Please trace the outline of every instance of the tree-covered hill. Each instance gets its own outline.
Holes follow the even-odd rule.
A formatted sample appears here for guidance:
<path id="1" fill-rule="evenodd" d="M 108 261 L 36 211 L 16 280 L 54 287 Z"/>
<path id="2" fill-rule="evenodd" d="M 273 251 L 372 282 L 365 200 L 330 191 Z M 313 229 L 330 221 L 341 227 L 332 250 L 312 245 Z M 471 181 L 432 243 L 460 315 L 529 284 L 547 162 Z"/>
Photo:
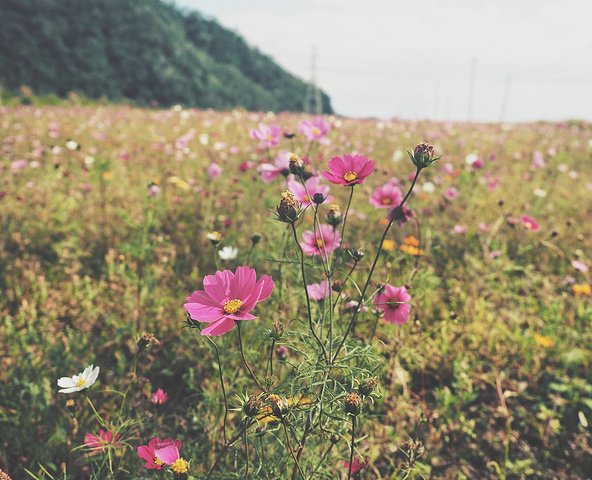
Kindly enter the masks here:
<path id="1" fill-rule="evenodd" d="M 162 106 L 177 104 L 202 108 L 226 109 L 240 106 L 249 110 L 302 111 L 307 84 L 280 67 L 272 59 L 246 43 L 240 36 L 195 12 L 182 12 L 173 5 L 156 0 L 1 0 L 0 8 L 0 86 L 15 91 L 25 85 L 38 94 L 54 93 L 63 97 L 74 91 L 95 99 L 104 97 L 114 101 L 130 99 L 143 106 L 155 102 Z M 329 97 L 322 93 L 323 112 L 332 113 Z"/>

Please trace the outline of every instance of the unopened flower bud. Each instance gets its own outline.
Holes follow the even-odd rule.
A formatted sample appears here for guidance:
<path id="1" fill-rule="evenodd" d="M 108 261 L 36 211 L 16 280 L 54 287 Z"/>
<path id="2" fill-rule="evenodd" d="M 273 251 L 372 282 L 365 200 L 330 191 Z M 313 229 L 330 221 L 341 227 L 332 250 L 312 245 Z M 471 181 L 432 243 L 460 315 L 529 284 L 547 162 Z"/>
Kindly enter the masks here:
<path id="1" fill-rule="evenodd" d="M 313 195 L 313 203 L 317 204 L 315 205 L 319 205 L 321 204 L 325 201 L 325 197 L 320 193 L 318 192 Z"/>
<path id="2" fill-rule="evenodd" d="M 331 226 L 335 227 L 341 223 L 342 219 L 342 215 L 340 211 L 339 206 L 335 204 L 331 204 L 329 208 L 327 215 L 327 221 Z"/>
<path id="3" fill-rule="evenodd" d="M 303 161 L 297 154 L 294 153 L 290 155 L 289 160 L 289 167 L 290 173 L 291 173 L 298 176 L 302 174 L 304 172 L 305 166 L 304 162 Z"/>
<path id="4" fill-rule="evenodd" d="M 251 236 L 252 247 L 253 246 L 257 245 L 260 241 L 261 240 L 261 236 L 257 234 L 255 234 Z"/>
<path id="5" fill-rule="evenodd" d="M 348 252 L 351 257 L 357 262 L 363 259 L 365 255 L 362 249 L 358 249 L 354 250 L 353 249 L 349 249 Z"/>
<path id="6" fill-rule="evenodd" d="M 369 396 L 372 392 L 376 387 L 378 383 L 378 378 L 376 377 L 371 377 L 363 380 L 360 385 L 358 389 L 360 394 L 364 396 Z"/>
<path id="7" fill-rule="evenodd" d="M 255 417 L 259 413 L 261 406 L 261 399 L 254 395 L 250 395 L 248 401 L 244 403 L 242 409 L 244 414 L 248 417 Z"/>
<path id="8" fill-rule="evenodd" d="M 339 441 L 341 437 L 337 434 L 333 434 L 330 439 L 331 443 L 333 444 L 337 444 Z"/>
<path id="9" fill-rule="evenodd" d="M 346 413 L 350 414 L 354 416 L 358 416 L 360 414 L 362 405 L 362 400 L 359 394 L 355 392 L 351 392 L 346 398 L 344 404 Z"/>
<path id="10" fill-rule="evenodd" d="M 434 147 L 428 143 L 422 142 L 416 146 L 413 152 L 407 149 L 407 152 L 415 166 L 419 169 L 422 169 L 427 167 L 442 157 L 434 157 Z"/>
<path id="11" fill-rule="evenodd" d="M 270 333 L 270 337 L 276 341 L 277 341 L 281 340 L 284 334 L 285 329 L 285 325 L 279 321 L 275 321 L 273 324 L 272 329 Z"/>
<path id="12" fill-rule="evenodd" d="M 282 418 L 288 413 L 289 409 L 288 402 L 287 404 L 286 400 L 275 394 L 271 394 L 268 398 L 269 403 L 271 407 L 273 413 L 277 418 Z"/>
<path id="13" fill-rule="evenodd" d="M 281 221 L 288 223 L 292 223 L 297 220 L 299 216 L 300 204 L 291 192 L 287 191 L 281 194 L 282 198 L 279 205 L 276 207 L 278 218 Z"/>

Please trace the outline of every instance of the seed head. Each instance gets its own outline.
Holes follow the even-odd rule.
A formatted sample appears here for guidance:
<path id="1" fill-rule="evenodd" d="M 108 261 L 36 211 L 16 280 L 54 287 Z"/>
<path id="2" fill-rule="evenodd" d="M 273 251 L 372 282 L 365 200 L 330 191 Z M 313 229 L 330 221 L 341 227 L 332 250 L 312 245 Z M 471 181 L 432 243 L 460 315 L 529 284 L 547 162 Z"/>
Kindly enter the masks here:
<path id="1" fill-rule="evenodd" d="M 342 215 L 340 211 L 339 206 L 335 204 L 331 204 L 329 208 L 327 215 L 327 221 L 331 226 L 335 227 L 341 223 L 342 219 Z"/>
<path id="2" fill-rule="evenodd" d="M 281 194 L 282 198 L 279 205 L 276 207 L 278 220 L 287 223 L 293 223 L 299 218 L 300 214 L 300 205 L 298 201 L 292 193 L 288 191 L 286 191 Z"/>
<path id="3" fill-rule="evenodd" d="M 303 173 L 305 168 L 305 164 L 303 161 L 297 154 L 294 153 L 290 155 L 289 160 L 289 167 L 290 173 L 291 173 L 298 176 L 302 174 Z"/>
<path id="4" fill-rule="evenodd" d="M 362 400 L 359 394 L 355 392 L 351 392 L 346 398 L 344 404 L 346 413 L 350 414 L 354 416 L 358 416 L 360 414 L 362 405 Z"/>
<path id="5" fill-rule="evenodd" d="M 366 396 L 370 395 L 372 392 L 376 387 L 378 383 L 378 377 L 371 377 L 363 380 L 360 385 L 358 390 L 361 395 Z"/>

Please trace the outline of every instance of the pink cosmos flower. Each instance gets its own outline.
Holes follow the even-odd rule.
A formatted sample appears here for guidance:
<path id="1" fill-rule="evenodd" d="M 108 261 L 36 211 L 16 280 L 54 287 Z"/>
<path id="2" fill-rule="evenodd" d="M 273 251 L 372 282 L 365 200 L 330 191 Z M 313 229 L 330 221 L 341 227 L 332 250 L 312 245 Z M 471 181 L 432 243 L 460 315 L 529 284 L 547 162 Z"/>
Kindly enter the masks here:
<path id="1" fill-rule="evenodd" d="M 351 472 L 353 474 L 358 472 L 363 469 L 367 467 L 369 463 L 369 459 L 365 459 L 363 462 L 359 462 L 356 458 L 354 458 L 352 463 Z M 350 466 L 350 462 L 346 461 L 344 464 L 345 468 L 349 469 Z"/>
<path id="2" fill-rule="evenodd" d="M 330 130 L 330 123 L 325 120 L 322 116 L 317 116 L 311 121 L 307 120 L 303 120 L 299 123 L 298 127 L 299 131 L 305 135 L 307 141 L 313 141 L 315 140 L 324 145 L 326 145 L 330 142 L 325 137 Z"/>
<path id="3" fill-rule="evenodd" d="M 291 152 L 282 151 L 275 160 L 273 164 L 264 163 L 260 165 L 258 169 L 261 174 L 262 181 L 265 183 L 269 183 L 276 179 L 280 174 L 286 176 L 290 173 L 289 168 Z"/>
<path id="4" fill-rule="evenodd" d="M 333 196 L 328 196 L 329 189 L 329 185 L 319 185 L 319 177 L 314 176 L 305 181 L 306 189 L 301 182 L 294 180 L 287 180 L 286 185 L 287 189 L 292 192 L 296 199 L 301 203 L 303 208 L 304 208 L 311 204 L 313 198 L 316 193 L 321 194 L 326 202 L 329 202 L 333 200 Z"/>
<path id="5" fill-rule="evenodd" d="M 389 323 L 402 324 L 408 322 L 411 304 L 407 303 L 411 300 L 411 296 L 407 292 L 405 286 L 398 287 L 388 284 L 386 284 L 383 291 L 375 297 L 374 307 L 384 311 L 384 318 Z"/>
<path id="6" fill-rule="evenodd" d="M 455 199 L 458 195 L 458 192 L 456 188 L 452 187 L 450 187 L 445 191 L 444 195 L 446 199 L 451 200 Z"/>
<path id="7" fill-rule="evenodd" d="M 157 437 L 150 439 L 148 446 L 138 446 L 138 456 L 147 462 L 143 466 L 147 468 L 161 470 L 166 465 L 170 465 L 179 458 L 179 451 L 182 445 L 180 440 L 174 440 L 171 438 L 162 441 Z M 176 451 L 176 458 L 169 463 L 169 460 L 175 456 L 174 448 Z"/>
<path id="8" fill-rule="evenodd" d="M 332 183 L 337 184 L 341 184 L 345 186 L 352 186 L 358 184 L 362 184 L 367 177 L 374 171 L 374 163 L 361 155 L 348 155 L 346 154 L 341 157 L 334 157 L 327 163 L 331 172 L 323 171 L 322 173 L 324 177 Z"/>
<path id="9" fill-rule="evenodd" d="M 310 299 L 315 300 L 321 300 L 330 295 L 330 283 L 326 280 L 322 280 L 319 284 L 315 284 L 307 285 L 307 289 Z"/>
<path id="10" fill-rule="evenodd" d="M 168 395 L 167 393 L 162 390 L 164 389 L 159 388 L 156 392 L 151 395 L 150 402 L 151 402 L 155 404 L 160 405 L 164 404 L 168 399 Z"/>
<path id="11" fill-rule="evenodd" d="M 454 172 L 454 168 L 452 164 L 450 163 L 444 163 L 442 166 L 442 170 L 444 174 L 450 175 Z"/>
<path id="12" fill-rule="evenodd" d="M 207 169 L 207 173 L 210 178 L 216 178 L 220 177 L 223 172 L 223 169 L 219 165 L 215 163 L 211 163 L 208 167 Z"/>
<path id="13" fill-rule="evenodd" d="M 326 253 L 330 253 L 340 245 L 341 239 L 341 235 L 338 230 L 334 230 L 332 226 L 323 223 L 316 232 L 316 233 L 310 230 L 304 231 L 302 234 L 303 242 L 300 244 L 305 254 L 310 255 L 320 255 L 324 258 Z"/>
<path id="14" fill-rule="evenodd" d="M 537 222 L 533 219 L 532 218 L 527 216 L 528 215 L 524 215 L 520 218 L 523 224 L 527 229 L 535 231 L 539 230 L 539 226 Z"/>
<path id="15" fill-rule="evenodd" d="M 493 259 L 494 259 L 502 255 L 502 251 L 500 250 L 494 250 L 496 251 L 491 251 L 488 256 L 488 258 Z"/>
<path id="16" fill-rule="evenodd" d="M 113 436 L 112 432 L 100 429 L 97 435 L 88 432 L 85 436 L 85 446 L 91 448 L 93 452 L 99 452 L 107 450 L 110 446 L 113 448 L 121 447 L 122 443 L 117 441 L 120 436 L 119 434 Z"/>
<path id="17" fill-rule="evenodd" d="M 453 233 L 458 234 L 463 234 L 467 232 L 467 227 L 462 225 L 456 224 L 453 229 Z"/>
<path id="18" fill-rule="evenodd" d="M 532 163 L 533 167 L 538 168 L 543 168 L 545 165 L 544 159 L 542 153 L 537 150 L 533 152 L 532 157 Z"/>
<path id="19" fill-rule="evenodd" d="M 370 203 L 377 208 L 394 208 L 399 206 L 402 201 L 403 195 L 400 188 L 390 183 L 388 183 L 383 186 L 375 189 L 373 195 L 369 198 Z"/>
<path id="20" fill-rule="evenodd" d="M 477 158 L 471 165 L 474 169 L 479 169 L 483 167 L 484 163 L 482 159 L 481 158 Z"/>
<path id="21" fill-rule="evenodd" d="M 280 127 L 276 125 L 268 126 L 260 122 L 258 129 L 252 129 L 249 134 L 250 138 L 260 140 L 260 147 L 273 147 L 279 144 L 282 131 Z"/>
<path id="22" fill-rule="evenodd" d="M 255 269 L 245 266 L 240 266 L 234 274 L 229 270 L 217 271 L 215 275 L 204 276 L 203 284 L 204 290 L 196 291 L 187 299 L 188 303 L 184 304 L 184 308 L 188 311 L 193 320 L 211 323 L 201 331 L 201 335 L 208 335 L 219 336 L 231 330 L 235 326 L 235 321 L 250 320 L 258 318 L 249 313 L 258 302 L 266 300 L 270 295 L 274 287 L 274 283 L 271 276 L 263 275 L 257 282 Z"/>
<path id="23" fill-rule="evenodd" d="M 388 220 L 396 220 L 399 226 L 402 227 L 404 223 L 406 223 L 409 219 L 414 217 L 414 212 L 405 205 L 400 208 L 395 208 L 390 212 L 388 216 Z"/>
<path id="24" fill-rule="evenodd" d="M 580 261 L 576 260 L 572 260 L 571 265 L 578 270 L 583 272 L 587 272 L 589 269 L 589 267 L 584 263 Z"/>

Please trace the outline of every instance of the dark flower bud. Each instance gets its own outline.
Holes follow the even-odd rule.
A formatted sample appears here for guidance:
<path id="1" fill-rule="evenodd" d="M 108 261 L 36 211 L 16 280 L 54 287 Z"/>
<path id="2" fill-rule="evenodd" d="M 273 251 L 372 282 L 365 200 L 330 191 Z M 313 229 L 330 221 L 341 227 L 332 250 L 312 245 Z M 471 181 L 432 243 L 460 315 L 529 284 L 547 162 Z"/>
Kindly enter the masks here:
<path id="1" fill-rule="evenodd" d="M 244 404 L 242 408 L 244 414 L 248 417 L 255 417 L 259 412 L 261 408 L 261 399 L 255 395 L 251 395 L 248 399 Z"/>
<path id="2" fill-rule="evenodd" d="M 300 204 L 291 192 L 287 191 L 281 194 L 282 198 L 279 205 L 276 207 L 278 219 L 286 223 L 292 223 L 297 220 L 300 214 Z"/>
<path id="3" fill-rule="evenodd" d="M 352 393 L 348 394 L 344 402 L 345 412 L 354 416 L 358 416 L 360 414 L 362 405 L 362 400 L 359 394 L 355 392 L 350 392 Z"/>
<path id="4" fill-rule="evenodd" d="M 355 250 L 352 249 L 348 250 L 349 255 L 357 262 L 363 259 L 365 255 L 363 251 L 361 249 L 357 249 Z"/>
<path id="5" fill-rule="evenodd" d="M 422 142 L 416 146 L 413 152 L 406 149 L 407 152 L 415 166 L 419 169 L 425 168 L 429 166 L 436 161 L 442 157 L 434 157 L 434 147 L 428 143 Z"/>
<path id="6" fill-rule="evenodd" d="M 279 321 L 275 321 L 273 324 L 272 329 L 270 333 L 270 337 L 275 340 L 277 341 L 281 340 L 284 334 L 285 329 L 285 325 Z"/>
<path id="7" fill-rule="evenodd" d="M 378 378 L 376 377 L 371 377 L 363 380 L 358 389 L 360 394 L 364 396 L 369 396 L 372 392 L 376 387 L 378 383 Z"/>
<path id="8" fill-rule="evenodd" d="M 255 234 L 251 236 L 251 241 L 253 246 L 257 245 L 260 241 L 261 240 L 261 236 L 257 234 Z"/>
<path id="9" fill-rule="evenodd" d="M 322 194 L 317 192 L 313 196 L 313 200 L 312 198 L 314 204 L 318 205 L 322 204 L 325 200 L 325 198 Z"/>
<path id="10" fill-rule="evenodd" d="M 331 443 L 333 444 L 337 444 L 339 441 L 341 437 L 337 434 L 333 434 L 330 439 Z"/>

